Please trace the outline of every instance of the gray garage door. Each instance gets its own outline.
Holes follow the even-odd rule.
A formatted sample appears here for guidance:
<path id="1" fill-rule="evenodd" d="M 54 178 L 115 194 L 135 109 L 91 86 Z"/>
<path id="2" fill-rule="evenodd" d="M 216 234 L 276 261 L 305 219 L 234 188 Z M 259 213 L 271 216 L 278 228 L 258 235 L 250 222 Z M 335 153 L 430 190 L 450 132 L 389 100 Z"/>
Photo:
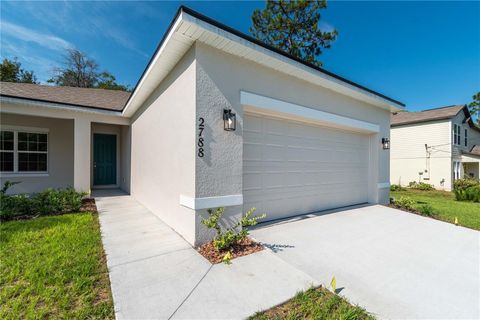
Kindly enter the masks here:
<path id="1" fill-rule="evenodd" d="M 267 220 L 271 220 L 328 209 L 367 202 L 368 190 L 368 163 L 369 139 L 366 135 L 298 122 L 250 114 L 246 114 L 244 120 L 243 185 L 244 208 L 257 207 L 257 213 L 267 213 Z"/>

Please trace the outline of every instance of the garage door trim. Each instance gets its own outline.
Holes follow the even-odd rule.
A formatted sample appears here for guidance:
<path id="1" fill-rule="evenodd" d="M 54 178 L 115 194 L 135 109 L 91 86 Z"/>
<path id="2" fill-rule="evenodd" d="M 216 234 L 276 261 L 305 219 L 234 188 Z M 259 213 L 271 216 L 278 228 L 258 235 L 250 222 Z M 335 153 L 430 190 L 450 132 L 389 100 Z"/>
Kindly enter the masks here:
<path id="1" fill-rule="evenodd" d="M 379 133 L 380 129 L 379 125 L 322 111 L 313 109 L 296 104 L 244 91 L 240 91 L 240 99 L 245 112 L 249 112 L 270 114 L 275 113 L 281 115 L 288 115 L 291 120 L 297 119 L 301 121 L 311 121 L 326 126 L 360 132 L 367 133 Z"/>

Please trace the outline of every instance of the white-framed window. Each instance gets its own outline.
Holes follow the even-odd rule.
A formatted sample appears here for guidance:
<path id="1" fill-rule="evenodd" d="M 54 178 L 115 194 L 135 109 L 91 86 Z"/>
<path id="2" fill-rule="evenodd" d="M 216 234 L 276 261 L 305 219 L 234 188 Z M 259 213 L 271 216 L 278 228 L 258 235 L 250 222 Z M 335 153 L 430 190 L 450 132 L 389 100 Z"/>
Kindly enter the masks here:
<path id="1" fill-rule="evenodd" d="M 15 128 L 2 127 L 0 134 L 0 171 L 3 173 L 48 173 L 48 130 L 43 129 Z"/>
<path id="2" fill-rule="evenodd" d="M 453 127 L 453 136 L 454 144 L 456 145 L 460 145 L 461 143 L 461 129 L 460 125 L 456 124 L 454 124 Z"/>
<path id="3" fill-rule="evenodd" d="M 464 144 L 466 148 L 468 145 L 468 131 L 466 128 L 464 131 Z"/>
<path id="4" fill-rule="evenodd" d="M 454 180 L 460 179 L 461 177 L 461 162 L 455 161 L 453 163 L 453 176 Z"/>

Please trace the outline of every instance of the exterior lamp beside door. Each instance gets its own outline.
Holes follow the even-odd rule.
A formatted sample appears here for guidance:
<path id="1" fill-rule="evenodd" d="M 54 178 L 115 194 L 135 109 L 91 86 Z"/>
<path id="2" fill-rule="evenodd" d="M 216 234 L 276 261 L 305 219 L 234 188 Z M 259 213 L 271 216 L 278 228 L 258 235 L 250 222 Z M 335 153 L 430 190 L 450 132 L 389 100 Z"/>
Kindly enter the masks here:
<path id="1" fill-rule="evenodd" d="M 223 114 L 224 126 L 224 130 L 227 131 L 235 131 L 236 127 L 236 114 L 231 111 L 233 110 L 229 109 L 224 109 Z"/>
<path id="2" fill-rule="evenodd" d="M 390 142 L 389 138 L 382 138 L 382 145 L 384 150 L 386 150 L 390 149 Z"/>

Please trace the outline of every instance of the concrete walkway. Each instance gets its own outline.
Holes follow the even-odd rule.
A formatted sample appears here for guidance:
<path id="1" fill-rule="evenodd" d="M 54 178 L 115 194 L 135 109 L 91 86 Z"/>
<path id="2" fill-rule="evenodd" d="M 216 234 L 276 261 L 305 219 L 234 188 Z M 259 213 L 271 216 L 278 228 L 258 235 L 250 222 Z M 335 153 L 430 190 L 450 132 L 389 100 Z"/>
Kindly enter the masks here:
<path id="1" fill-rule="evenodd" d="M 337 280 L 337 288 L 343 288 L 340 294 L 345 296 L 352 302 L 360 305 L 380 318 L 399 319 L 480 319 L 480 232 L 432 219 L 377 205 L 341 211 L 292 222 L 263 226 L 251 232 L 254 238 L 273 248 L 279 258 L 324 284 L 328 285 L 333 275 Z"/>
<path id="2" fill-rule="evenodd" d="M 96 191 L 94 194 L 99 212 L 103 244 L 105 249 L 117 319 L 241 319 L 285 301 L 292 297 L 296 292 L 318 284 L 312 277 L 285 262 L 268 249 L 248 256 L 235 259 L 231 265 L 218 264 L 212 265 L 200 255 L 182 238 L 158 218 L 131 197 L 118 191 Z"/>

